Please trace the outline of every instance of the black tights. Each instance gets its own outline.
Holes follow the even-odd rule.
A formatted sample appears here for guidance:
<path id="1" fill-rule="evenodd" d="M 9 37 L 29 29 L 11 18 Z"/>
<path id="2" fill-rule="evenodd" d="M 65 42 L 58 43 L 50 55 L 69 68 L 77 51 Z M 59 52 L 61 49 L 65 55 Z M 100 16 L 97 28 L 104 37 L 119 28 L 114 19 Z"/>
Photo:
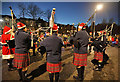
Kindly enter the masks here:
<path id="1" fill-rule="evenodd" d="M 84 72 L 85 66 L 80 66 L 82 67 L 78 68 L 77 67 L 78 77 L 83 78 L 84 78 Z"/>
<path id="2" fill-rule="evenodd" d="M 55 74 L 55 82 L 58 82 L 59 78 L 59 72 L 54 73 L 49 73 L 50 82 L 53 82 L 54 74 Z"/>
<path id="3" fill-rule="evenodd" d="M 20 80 L 24 80 L 23 81 L 28 79 L 26 77 L 25 74 L 27 71 L 22 71 L 22 69 L 18 69 L 19 77 L 20 75 Z"/>
<path id="4" fill-rule="evenodd" d="M 13 67 L 12 62 L 13 58 L 9 59 L 7 59 L 7 61 L 9 68 L 12 68 Z"/>

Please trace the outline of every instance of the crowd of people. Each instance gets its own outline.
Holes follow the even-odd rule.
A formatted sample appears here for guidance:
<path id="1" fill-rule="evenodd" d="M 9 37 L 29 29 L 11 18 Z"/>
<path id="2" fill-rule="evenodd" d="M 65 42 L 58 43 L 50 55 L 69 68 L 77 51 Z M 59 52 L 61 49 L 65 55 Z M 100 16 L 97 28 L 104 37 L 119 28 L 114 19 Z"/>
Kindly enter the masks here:
<path id="1" fill-rule="evenodd" d="M 16 32 L 12 32 L 12 30 L 10 27 L 6 26 L 4 28 L 2 36 L 2 59 L 3 59 L 7 60 L 8 64 L 8 71 L 12 71 L 17 69 L 20 77 L 20 81 L 28 81 L 30 80 L 26 77 L 27 69 L 29 68 L 27 68 L 30 64 L 30 56 L 29 49 L 33 49 L 33 56 L 37 55 L 36 54 L 36 52 L 41 52 L 39 53 L 44 54 L 46 51 L 46 57 L 47 61 L 46 66 L 46 70 L 47 70 L 49 74 L 50 82 L 53 82 L 54 75 L 55 77 L 55 82 L 57 82 L 59 81 L 59 77 L 62 65 L 61 61 L 62 61 L 61 55 L 62 51 L 62 47 L 65 47 L 70 46 L 73 48 L 74 52 L 73 59 L 73 63 L 76 67 L 78 74 L 77 76 L 73 76 L 73 78 L 78 80 L 83 81 L 84 80 L 84 76 L 85 66 L 87 66 L 87 61 L 88 47 L 89 45 L 89 51 L 91 51 L 91 47 L 93 46 L 94 53 L 94 57 L 92 61 L 95 67 L 94 68 L 95 71 L 101 71 L 103 67 L 103 65 L 109 58 L 105 53 L 106 47 L 108 43 L 106 36 L 105 37 L 106 33 L 104 31 L 101 35 L 101 33 L 97 33 L 94 39 L 90 33 L 88 34 L 84 28 L 85 28 L 85 23 L 81 23 L 78 27 L 78 31 L 74 34 L 67 34 L 69 35 L 63 34 L 58 34 L 58 26 L 55 24 L 53 25 L 52 30 L 53 35 L 50 35 L 50 32 L 42 33 L 39 36 L 37 32 L 34 32 L 33 35 L 33 47 L 31 47 L 31 32 L 28 33 L 27 30 L 25 23 L 19 22 L 17 24 L 17 28 L 18 30 Z M 107 59 L 104 58 L 107 57 Z M 16 44 L 13 44 L 14 43 Z"/>

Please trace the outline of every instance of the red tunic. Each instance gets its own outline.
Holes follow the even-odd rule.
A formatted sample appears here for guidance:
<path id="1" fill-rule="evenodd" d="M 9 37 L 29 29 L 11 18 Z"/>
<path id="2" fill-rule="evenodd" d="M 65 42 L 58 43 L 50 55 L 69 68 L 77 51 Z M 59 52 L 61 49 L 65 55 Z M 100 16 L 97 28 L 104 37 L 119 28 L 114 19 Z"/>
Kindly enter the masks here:
<path id="1" fill-rule="evenodd" d="M 2 59 L 7 59 L 14 58 L 13 54 L 15 53 L 15 48 L 11 49 L 10 50 L 8 46 L 3 46 L 2 49 Z M 2 43 L 3 45 L 7 44 L 6 41 L 10 40 L 10 38 L 11 34 L 2 34 Z"/>

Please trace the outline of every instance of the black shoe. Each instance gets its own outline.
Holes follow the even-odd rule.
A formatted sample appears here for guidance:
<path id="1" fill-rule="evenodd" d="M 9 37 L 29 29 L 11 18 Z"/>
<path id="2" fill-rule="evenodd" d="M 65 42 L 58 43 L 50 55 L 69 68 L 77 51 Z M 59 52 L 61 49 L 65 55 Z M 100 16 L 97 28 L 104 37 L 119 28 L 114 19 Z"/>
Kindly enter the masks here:
<path id="1" fill-rule="evenodd" d="M 23 71 L 22 74 L 22 82 L 30 82 L 30 81 L 25 75 L 26 71 Z"/>
<path id="2" fill-rule="evenodd" d="M 13 67 L 12 68 L 8 68 L 8 71 L 13 71 L 17 69 Z"/>
<path id="3" fill-rule="evenodd" d="M 74 79 L 81 81 L 83 81 L 83 78 L 81 78 L 77 76 L 73 76 Z"/>
<path id="4" fill-rule="evenodd" d="M 29 81 L 31 80 L 26 77 L 24 80 L 20 78 L 19 81 L 26 82 L 31 82 Z"/>
<path id="5" fill-rule="evenodd" d="M 19 79 L 19 81 L 22 81 L 22 79 Z"/>
<path id="6" fill-rule="evenodd" d="M 93 70 L 97 71 L 101 71 L 103 69 L 101 67 L 97 67 Z"/>

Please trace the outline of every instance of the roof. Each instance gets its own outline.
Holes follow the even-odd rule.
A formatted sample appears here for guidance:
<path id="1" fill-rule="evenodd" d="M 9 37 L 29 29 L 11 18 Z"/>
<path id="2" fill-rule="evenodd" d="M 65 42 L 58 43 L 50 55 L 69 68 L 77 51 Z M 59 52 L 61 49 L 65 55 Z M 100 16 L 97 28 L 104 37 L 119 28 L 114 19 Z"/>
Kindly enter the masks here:
<path id="1" fill-rule="evenodd" d="M 13 18 L 9 15 L 1 15 L 0 16 L 2 16 L 2 18 L 6 17 Z M 15 15 L 12 17 L 16 18 Z"/>

